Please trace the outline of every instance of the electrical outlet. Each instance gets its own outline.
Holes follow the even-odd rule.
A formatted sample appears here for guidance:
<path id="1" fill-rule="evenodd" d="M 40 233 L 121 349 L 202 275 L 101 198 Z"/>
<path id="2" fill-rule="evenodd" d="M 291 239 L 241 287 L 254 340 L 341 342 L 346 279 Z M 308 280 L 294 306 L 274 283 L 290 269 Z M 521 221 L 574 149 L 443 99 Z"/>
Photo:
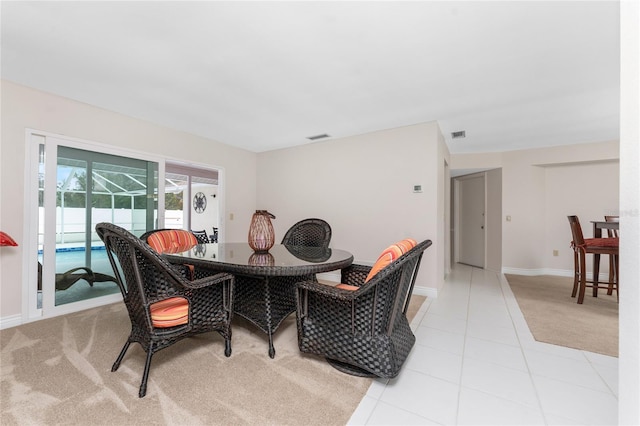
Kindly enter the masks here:
<path id="1" fill-rule="evenodd" d="M 557 256 L 559 255 L 559 251 L 557 250 L 553 250 L 553 256 Z"/>

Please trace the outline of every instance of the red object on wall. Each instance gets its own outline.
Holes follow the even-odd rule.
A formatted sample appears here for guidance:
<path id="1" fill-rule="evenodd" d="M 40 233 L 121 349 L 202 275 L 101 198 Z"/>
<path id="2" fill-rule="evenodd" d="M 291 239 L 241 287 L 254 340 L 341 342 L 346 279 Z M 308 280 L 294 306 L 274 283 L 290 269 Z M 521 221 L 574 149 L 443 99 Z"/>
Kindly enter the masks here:
<path id="1" fill-rule="evenodd" d="M 18 246 L 18 244 L 7 234 L 1 231 L 0 232 L 0 246 Z"/>

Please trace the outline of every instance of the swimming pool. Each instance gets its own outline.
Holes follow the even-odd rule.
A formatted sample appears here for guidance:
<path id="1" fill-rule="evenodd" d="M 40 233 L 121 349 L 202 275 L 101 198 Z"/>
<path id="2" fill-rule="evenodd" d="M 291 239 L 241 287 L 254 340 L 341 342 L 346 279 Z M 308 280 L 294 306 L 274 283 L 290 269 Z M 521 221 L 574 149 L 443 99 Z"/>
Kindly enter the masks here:
<path id="1" fill-rule="evenodd" d="M 55 296 L 55 306 L 112 294 L 119 293 L 119 289 L 116 283 L 111 281 L 99 282 L 95 282 L 92 287 L 85 280 L 80 280 L 65 290 L 57 290 Z M 86 250 L 82 247 L 61 247 L 56 249 L 55 255 L 56 273 L 61 274 L 74 268 L 86 266 Z M 106 250 L 104 246 L 97 246 L 91 248 L 91 260 L 90 269 L 95 272 L 104 274 L 114 276 L 113 270 L 109 261 Z M 38 308 L 42 308 L 41 296 L 41 292 L 38 292 Z M 38 259 L 42 264 L 43 258 L 43 252 L 39 251 L 38 255 Z"/>

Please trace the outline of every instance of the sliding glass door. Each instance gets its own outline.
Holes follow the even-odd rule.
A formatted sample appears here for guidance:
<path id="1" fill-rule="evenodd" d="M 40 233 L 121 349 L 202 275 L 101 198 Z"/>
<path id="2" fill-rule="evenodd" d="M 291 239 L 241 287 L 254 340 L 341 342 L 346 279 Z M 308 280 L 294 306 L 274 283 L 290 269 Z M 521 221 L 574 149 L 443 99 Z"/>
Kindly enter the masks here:
<path id="1" fill-rule="evenodd" d="M 122 297 L 113 278 L 113 272 L 102 243 L 95 231 L 95 225 L 100 222 L 111 222 L 128 230 L 138 236 L 147 231 L 161 227 L 205 230 L 214 241 L 222 224 L 222 199 L 219 184 L 222 171 L 201 166 L 172 163 L 166 166 L 163 158 L 106 145 L 28 130 L 27 135 L 28 155 L 26 204 L 36 207 L 27 212 L 29 235 L 24 248 L 30 254 L 25 261 L 26 278 L 23 292 L 24 308 L 28 320 L 54 316 L 119 301 Z"/>
<path id="2" fill-rule="evenodd" d="M 100 298 L 116 301 L 121 297 L 102 242 L 95 232 L 95 225 L 102 221 L 114 223 L 138 235 L 154 227 L 157 217 L 159 163 L 90 149 L 82 149 L 71 141 L 48 137 L 40 139 L 38 150 L 38 202 L 37 309 L 43 309 L 43 316 L 73 311 L 98 304 Z"/>

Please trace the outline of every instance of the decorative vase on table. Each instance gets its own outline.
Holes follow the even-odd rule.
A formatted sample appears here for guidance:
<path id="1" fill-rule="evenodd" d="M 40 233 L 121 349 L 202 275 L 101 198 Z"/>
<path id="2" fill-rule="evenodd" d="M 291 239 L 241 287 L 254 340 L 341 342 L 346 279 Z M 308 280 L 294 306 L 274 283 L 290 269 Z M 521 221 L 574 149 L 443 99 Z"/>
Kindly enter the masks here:
<path id="1" fill-rule="evenodd" d="M 257 210 L 253 215 L 248 236 L 248 242 L 250 246 L 255 252 L 260 253 L 268 252 L 268 250 L 275 244 L 275 233 L 270 219 L 275 219 L 274 215 L 265 210 Z"/>

